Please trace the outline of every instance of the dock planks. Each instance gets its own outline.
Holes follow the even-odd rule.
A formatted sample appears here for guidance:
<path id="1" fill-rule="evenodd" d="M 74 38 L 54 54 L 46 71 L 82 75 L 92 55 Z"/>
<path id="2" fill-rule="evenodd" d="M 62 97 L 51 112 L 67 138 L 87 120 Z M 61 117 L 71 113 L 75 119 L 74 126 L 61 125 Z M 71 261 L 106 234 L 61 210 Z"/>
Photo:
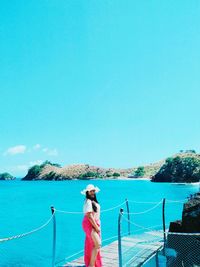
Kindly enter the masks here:
<path id="1" fill-rule="evenodd" d="M 122 251 L 123 267 L 138 267 L 142 265 L 148 259 L 158 250 L 162 248 L 163 244 L 162 236 L 162 232 L 156 231 L 152 231 L 137 235 L 131 235 L 123 237 L 121 241 L 122 245 Z M 104 267 L 119 267 L 118 256 L 118 240 L 113 242 L 101 248 L 101 253 Z M 70 262 L 67 262 L 62 265 L 56 267 L 84 267 L 84 260 L 82 255 L 81 257 Z"/>

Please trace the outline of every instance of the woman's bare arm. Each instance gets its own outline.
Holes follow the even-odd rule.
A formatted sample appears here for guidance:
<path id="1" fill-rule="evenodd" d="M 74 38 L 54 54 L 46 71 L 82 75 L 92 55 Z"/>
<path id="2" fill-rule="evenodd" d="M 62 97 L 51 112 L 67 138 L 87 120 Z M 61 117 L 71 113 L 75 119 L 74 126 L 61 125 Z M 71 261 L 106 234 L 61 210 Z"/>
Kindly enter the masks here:
<path id="1" fill-rule="evenodd" d="M 99 226 L 97 224 L 95 220 L 92 212 L 87 212 L 87 216 L 90 221 L 96 232 L 97 232 L 101 231 L 99 230 Z"/>

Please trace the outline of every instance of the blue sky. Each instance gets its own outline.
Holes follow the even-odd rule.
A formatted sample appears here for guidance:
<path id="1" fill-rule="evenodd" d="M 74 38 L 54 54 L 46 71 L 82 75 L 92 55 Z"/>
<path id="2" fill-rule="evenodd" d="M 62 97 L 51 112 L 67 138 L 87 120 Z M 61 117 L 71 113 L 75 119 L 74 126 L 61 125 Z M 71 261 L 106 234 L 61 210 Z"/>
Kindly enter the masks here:
<path id="1" fill-rule="evenodd" d="M 0 172 L 8 171 L 15 175 L 24 175 L 28 167 L 47 159 L 64 165 L 76 163 L 87 163 L 104 167 L 128 167 L 150 163 L 171 155 L 182 149 L 195 149 L 200 152 L 200 111 L 199 106 L 200 92 L 199 88 L 200 82 L 200 5 L 198 0 L 156 1 L 131 1 L 47 0 L 12 0 L 2 2 L 0 13 L 0 114 Z"/>

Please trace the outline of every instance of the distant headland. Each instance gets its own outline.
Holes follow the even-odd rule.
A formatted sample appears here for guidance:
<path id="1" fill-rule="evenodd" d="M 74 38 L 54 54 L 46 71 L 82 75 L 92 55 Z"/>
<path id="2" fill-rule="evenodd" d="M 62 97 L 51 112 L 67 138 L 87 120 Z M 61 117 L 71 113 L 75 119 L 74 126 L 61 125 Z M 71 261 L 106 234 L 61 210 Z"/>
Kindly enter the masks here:
<path id="1" fill-rule="evenodd" d="M 200 154 L 198 154 L 193 150 L 189 150 L 185 151 L 182 151 L 172 156 L 155 163 L 148 164 L 148 165 L 129 168 L 105 168 L 91 165 L 87 164 L 75 164 L 64 166 L 63 167 L 59 164 L 46 161 L 39 165 L 35 165 L 30 167 L 25 177 L 21 179 L 22 181 L 41 180 L 52 180 L 56 181 L 65 180 L 70 180 L 77 179 L 82 180 L 99 179 L 106 180 L 113 179 L 117 180 L 122 179 L 147 179 L 153 182 L 160 182 L 183 183 L 194 183 L 200 181 Z M 0 176 L 0 180 L 11 180 L 16 179 L 11 174 L 7 173 L 2 173 Z"/>
<path id="2" fill-rule="evenodd" d="M 5 173 L 1 173 L 0 176 L 0 180 L 12 180 L 17 179 L 9 173 L 7 172 L 3 172 Z"/>

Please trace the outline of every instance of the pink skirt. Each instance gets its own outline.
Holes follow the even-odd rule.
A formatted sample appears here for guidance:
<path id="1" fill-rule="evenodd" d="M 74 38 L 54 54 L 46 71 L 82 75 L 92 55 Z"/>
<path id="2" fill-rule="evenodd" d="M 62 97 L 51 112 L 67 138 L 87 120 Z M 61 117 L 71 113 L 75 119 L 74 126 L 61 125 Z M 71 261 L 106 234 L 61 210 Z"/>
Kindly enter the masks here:
<path id="1" fill-rule="evenodd" d="M 93 227 L 87 216 L 85 215 L 82 221 L 82 227 L 86 235 L 85 239 L 84 250 L 84 258 L 85 266 L 88 267 L 90 262 L 92 251 L 94 247 L 94 242 L 91 236 L 91 232 L 93 228 Z M 95 263 L 95 267 L 102 267 L 102 259 L 100 250 L 99 250 L 97 255 Z M 100 220 L 96 220 L 97 225 L 100 227 Z M 100 237 L 101 239 L 101 232 L 98 233 Z"/>

